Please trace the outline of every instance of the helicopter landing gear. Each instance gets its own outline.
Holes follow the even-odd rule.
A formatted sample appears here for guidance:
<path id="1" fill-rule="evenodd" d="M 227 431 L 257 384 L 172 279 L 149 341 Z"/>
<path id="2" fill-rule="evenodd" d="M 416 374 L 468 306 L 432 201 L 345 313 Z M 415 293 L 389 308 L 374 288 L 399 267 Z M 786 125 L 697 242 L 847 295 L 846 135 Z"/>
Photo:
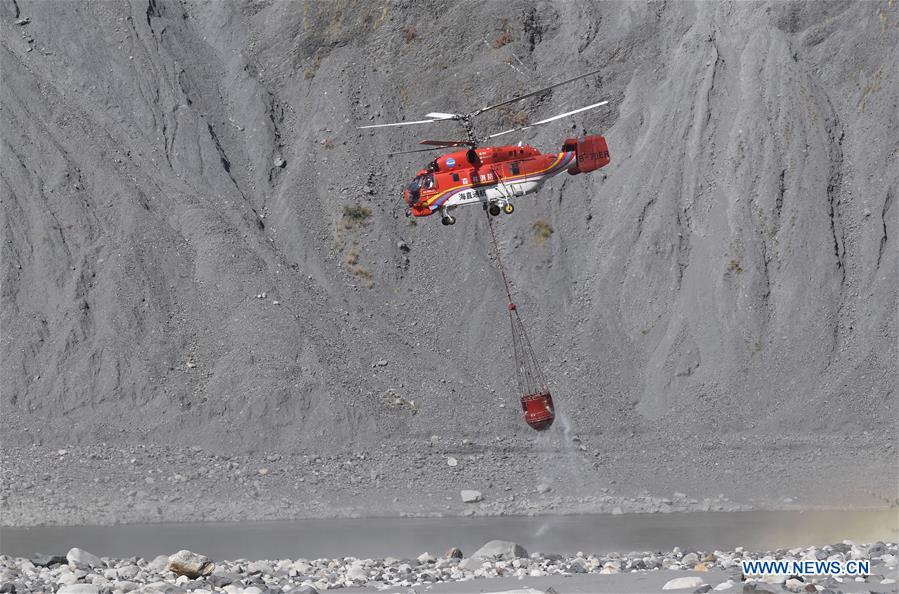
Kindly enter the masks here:
<path id="1" fill-rule="evenodd" d="M 506 203 L 503 207 L 503 212 L 504 212 L 508 215 L 513 213 L 514 211 L 514 205 L 511 203 Z"/>
<path id="2" fill-rule="evenodd" d="M 496 216 L 500 215 L 501 209 L 499 205 L 495 203 L 491 203 L 488 207 L 488 211 L 491 216 Z"/>
<path id="3" fill-rule="evenodd" d="M 441 223 L 445 226 L 453 225 L 456 221 L 455 217 L 449 214 L 447 208 L 441 208 L 440 211 L 441 219 Z"/>

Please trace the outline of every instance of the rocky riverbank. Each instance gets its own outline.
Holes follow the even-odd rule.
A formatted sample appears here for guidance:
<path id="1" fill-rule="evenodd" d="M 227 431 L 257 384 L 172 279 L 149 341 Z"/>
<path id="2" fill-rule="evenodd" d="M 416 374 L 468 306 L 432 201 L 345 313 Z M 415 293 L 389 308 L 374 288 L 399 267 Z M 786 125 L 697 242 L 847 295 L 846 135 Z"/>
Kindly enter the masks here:
<path id="1" fill-rule="evenodd" d="M 14 594 L 32 593 L 81 594 L 121 594 L 132 592 L 147 594 L 210 594 L 217 591 L 227 594 L 314 594 L 325 590 L 347 588 L 362 591 L 386 590 L 404 592 L 441 591 L 435 586 L 488 578 L 558 578 L 559 585 L 551 587 L 554 592 L 565 592 L 565 578 L 582 575 L 644 574 L 657 571 L 684 572 L 684 576 L 667 579 L 661 589 L 686 592 L 819 592 L 823 594 L 842 592 L 896 592 L 897 543 L 858 544 L 848 541 L 825 546 L 749 552 L 740 547 L 727 551 L 689 551 L 676 548 L 670 551 L 562 555 L 529 551 L 515 543 L 494 540 L 467 555 L 455 547 L 439 557 L 426 551 L 414 559 L 363 559 L 351 558 L 217 561 L 187 550 L 149 560 L 141 558 L 102 558 L 76 547 L 61 555 L 36 555 L 31 558 L 0 556 L 0 592 Z M 817 577 L 743 578 L 740 569 L 741 559 L 871 560 L 871 574 L 863 577 Z"/>
<path id="2" fill-rule="evenodd" d="M 359 516 L 482 516 L 593 513 L 657 513 L 695 511 L 743 511 L 753 509 L 805 509 L 833 505 L 846 509 L 882 508 L 894 504 L 895 481 L 890 450 L 867 447 L 861 438 L 847 441 L 846 456 L 865 455 L 872 467 L 829 476 L 827 490 L 819 482 L 831 461 L 803 454 L 807 472 L 776 487 L 769 477 L 786 475 L 794 458 L 756 456 L 737 439 L 728 445 L 704 448 L 687 471 L 664 457 L 680 447 L 673 441 L 661 448 L 638 435 L 622 442 L 591 436 L 544 436 L 525 439 L 497 435 L 459 439 L 436 433 L 425 438 L 411 438 L 380 450 L 358 451 L 231 453 L 199 448 L 143 444 L 124 447 L 110 444 L 4 447 L 0 454 L 0 508 L 5 526 L 66 525 L 98 525 L 167 522 L 223 522 Z M 463 497 L 462 491 L 477 491 L 477 496 Z"/>

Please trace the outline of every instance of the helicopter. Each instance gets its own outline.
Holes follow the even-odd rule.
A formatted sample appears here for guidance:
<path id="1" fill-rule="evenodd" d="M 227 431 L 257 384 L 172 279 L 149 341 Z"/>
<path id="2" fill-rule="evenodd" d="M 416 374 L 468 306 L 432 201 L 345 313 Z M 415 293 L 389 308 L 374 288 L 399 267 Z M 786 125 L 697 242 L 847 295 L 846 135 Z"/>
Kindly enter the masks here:
<path id="1" fill-rule="evenodd" d="M 388 153 L 394 155 L 455 148 L 461 149 L 440 156 L 421 169 L 404 189 L 403 198 L 408 207 L 407 215 L 426 217 L 439 211 L 443 225 L 454 225 L 457 219 L 450 212 L 461 206 L 480 204 L 492 216 L 514 213 L 514 198 L 537 192 L 549 178 L 564 172 L 574 175 L 591 172 L 610 163 L 610 155 L 606 140 L 602 135 L 588 135 L 564 140 L 560 152 L 544 153 L 527 144 L 492 146 L 481 146 L 492 139 L 528 129 L 606 105 L 609 101 L 603 101 L 550 117 L 542 120 L 484 136 L 476 135 L 473 119 L 484 113 L 543 93 L 554 88 L 597 74 L 597 70 L 463 114 L 436 112 L 429 113 L 421 120 L 359 126 L 360 130 L 436 123 L 454 120 L 463 126 L 467 138 L 462 140 L 423 140 L 418 143 L 429 147 Z"/>

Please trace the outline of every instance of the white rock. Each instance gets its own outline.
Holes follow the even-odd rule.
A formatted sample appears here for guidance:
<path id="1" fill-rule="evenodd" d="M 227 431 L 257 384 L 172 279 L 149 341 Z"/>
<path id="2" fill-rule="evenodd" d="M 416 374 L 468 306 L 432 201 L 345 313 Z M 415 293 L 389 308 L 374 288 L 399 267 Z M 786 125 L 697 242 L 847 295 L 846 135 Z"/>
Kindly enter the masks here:
<path id="1" fill-rule="evenodd" d="M 467 571 L 472 572 L 479 570 L 484 564 L 484 560 L 477 558 L 468 558 L 461 561 L 458 566 L 459 568 Z"/>
<path id="2" fill-rule="evenodd" d="M 882 580 L 881 580 L 880 584 L 883 585 L 887 585 L 896 583 L 896 580 L 892 578 L 886 578 Z"/>
<path id="3" fill-rule="evenodd" d="M 358 565 L 352 565 L 347 569 L 346 574 L 346 578 L 350 580 L 357 581 L 366 581 L 368 578 L 367 574 L 364 568 Z"/>
<path id="4" fill-rule="evenodd" d="M 806 583 L 798 579 L 794 578 L 789 578 L 784 583 L 784 587 L 789 590 L 793 592 L 800 592 L 804 590 Z"/>
<path id="5" fill-rule="evenodd" d="M 541 483 L 536 486 L 536 491 L 541 494 L 543 494 L 547 493 L 551 490 L 551 486 L 545 483 Z"/>
<path id="6" fill-rule="evenodd" d="M 425 552 L 417 557 L 418 562 L 423 564 L 427 563 L 431 563 L 436 560 L 434 556 L 427 552 Z"/>
<path id="7" fill-rule="evenodd" d="M 735 584 L 734 580 L 729 579 L 714 587 L 713 590 L 718 591 L 724 591 L 729 590 L 734 588 Z"/>
<path id="8" fill-rule="evenodd" d="M 620 567 L 618 563 L 611 561 L 605 563 L 600 571 L 601 574 L 611 574 L 620 572 Z"/>
<path id="9" fill-rule="evenodd" d="M 127 565 L 117 569 L 117 575 L 119 579 L 124 580 L 130 580 L 134 578 L 140 571 L 138 567 L 134 565 Z"/>
<path id="10" fill-rule="evenodd" d="M 695 589 L 703 585 L 704 585 L 702 578 L 694 576 L 690 576 L 686 577 L 681 577 L 670 580 L 663 585 L 662 590 Z"/>
<path id="11" fill-rule="evenodd" d="M 460 495 L 463 502 L 468 503 L 472 503 L 482 501 L 483 497 L 481 492 L 476 490 L 470 490 L 466 489 L 461 491 Z"/>
<path id="12" fill-rule="evenodd" d="M 308 574 L 311 569 L 311 565 L 303 560 L 298 560 L 292 564 L 290 568 L 298 573 L 303 575 Z"/>
<path id="13" fill-rule="evenodd" d="M 165 555 L 159 555 L 152 560 L 149 564 L 149 568 L 155 572 L 160 572 L 165 571 L 169 561 L 169 557 Z"/>
<path id="14" fill-rule="evenodd" d="M 529 556 L 525 548 L 518 544 L 513 542 L 500 540 L 492 540 L 485 544 L 470 556 L 475 559 L 489 559 L 497 556 L 504 559 L 525 558 Z"/>
<path id="15" fill-rule="evenodd" d="M 246 566 L 246 572 L 250 574 L 263 574 L 268 575 L 272 573 L 272 568 L 266 562 L 262 561 L 253 561 Z"/>
<path id="16" fill-rule="evenodd" d="M 90 567 L 88 568 L 101 567 L 106 567 L 105 563 L 97 556 L 90 553 L 79 548 L 71 548 L 67 554 L 66 557 L 70 565 L 81 568 Z"/>
<path id="17" fill-rule="evenodd" d="M 447 460 L 447 465 L 451 467 L 455 467 L 458 465 L 458 461 L 456 458 L 452 457 L 448 457 Z"/>

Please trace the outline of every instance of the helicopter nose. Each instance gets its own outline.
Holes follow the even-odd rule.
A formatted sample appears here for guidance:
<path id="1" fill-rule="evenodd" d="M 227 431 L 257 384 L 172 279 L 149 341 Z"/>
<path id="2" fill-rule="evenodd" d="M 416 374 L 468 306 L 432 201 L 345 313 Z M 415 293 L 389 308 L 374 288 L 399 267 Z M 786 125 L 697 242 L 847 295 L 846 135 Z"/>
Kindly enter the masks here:
<path id="1" fill-rule="evenodd" d="M 410 199 L 410 194 L 408 189 L 406 189 L 403 194 L 404 202 L 405 200 L 406 204 L 411 206 Z"/>

